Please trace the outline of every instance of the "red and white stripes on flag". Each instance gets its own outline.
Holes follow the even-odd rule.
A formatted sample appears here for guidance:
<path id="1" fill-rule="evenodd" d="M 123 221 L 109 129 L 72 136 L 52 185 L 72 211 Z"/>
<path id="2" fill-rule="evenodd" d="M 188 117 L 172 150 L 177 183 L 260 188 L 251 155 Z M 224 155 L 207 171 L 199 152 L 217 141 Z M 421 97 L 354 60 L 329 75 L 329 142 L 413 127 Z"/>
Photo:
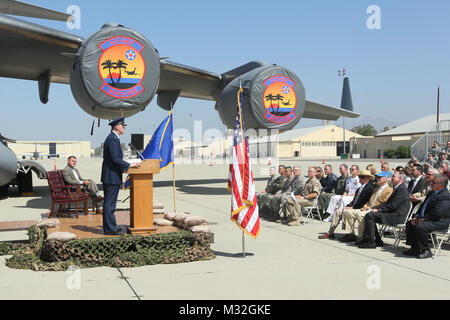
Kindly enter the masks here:
<path id="1" fill-rule="evenodd" d="M 258 236 L 260 229 L 259 213 L 252 170 L 248 152 L 248 144 L 244 132 L 243 120 L 241 115 L 242 87 L 237 93 L 238 103 L 234 134 L 232 154 L 229 171 L 228 188 L 232 195 L 231 208 L 231 220 L 235 222 L 241 229 L 254 238 Z"/>

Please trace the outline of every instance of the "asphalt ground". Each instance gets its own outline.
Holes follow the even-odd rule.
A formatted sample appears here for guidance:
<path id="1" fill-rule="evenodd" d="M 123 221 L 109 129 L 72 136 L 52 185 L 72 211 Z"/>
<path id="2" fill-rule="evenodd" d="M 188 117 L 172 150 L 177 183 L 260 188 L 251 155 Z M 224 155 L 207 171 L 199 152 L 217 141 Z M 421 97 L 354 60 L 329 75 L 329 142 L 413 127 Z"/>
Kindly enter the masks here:
<path id="1" fill-rule="evenodd" d="M 408 248 L 402 240 L 398 249 L 392 248 L 394 238 L 384 238 L 386 246 L 375 249 L 359 249 L 353 245 L 333 240 L 319 240 L 317 236 L 328 230 L 329 224 L 316 220 L 294 227 L 261 220 L 261 232 L 257 239 L 245 237 L 246 258 L 242 256 L 242 232 L 230 219 L 231 197 L 227 189 L 228 165 L 215 162 L 211 166 L 208 159 L 204 163 L 190 164 L 185 160 L 175 166 L 177 210 L 207 217 L 214 236 L 212 247 L 217 257 L 212 260 L 177 264 L 155 265 L 136 268 L 114 268 L 106 267 L 58 272 L 40 272 L 10 269 L 4 263 L 7 256 L 0 257 L 0 299 L 151 299 L 192 300 L 228 299 L 232 300 L 255 299 L 293 300 L 298 299 L 406 299 L 434 300 L 450 298 L 450 245 L 444 243 L 442 253 L 435 259 L 420 259 L 404 256 L 401 252 Z M 37 220 L 49 210 L 51 202 L 46 180 L 39 180 L 33 173 L 34 197 L 18 197 L 12 189 L 9 198 L 0 200 L 0 221 Z M 168 211 L 173 211 L 172 167 L 155 176 L 154 198 L 165 204 Z M 100 185 L 101 158 L 84 159 L 78 158 L 78 169 L 83 177 L 93 179 Z M 253 169 L 257 191 L 263 190 L 266 183 L 269 166 L 266 161 L 253 161 Z M 362 168 L 371 163 L 379 167 L 380 159 L 334 159 L 325 161 L 332 165 L 336 173 L 340 163 L 357 164 Z M 300 165 L 305 175 L 309 165 L 322 165 L 322 159 L 308 160 L 292 160 L 278 162 L 287 165 Z M 0 231 L 0 241 L 27 239 L 26 231 Z M 46 169 L 53 170 L 54 165 L 61 170 L 65 165 L 66 159 L 39 160 Z M 129 208 L 129 201 L 120 202 L 128 197 L 129 191 L 120 191 L 118 208 Z M 393 160 L 391 166 L 404 165 L 405 160 Z"/>

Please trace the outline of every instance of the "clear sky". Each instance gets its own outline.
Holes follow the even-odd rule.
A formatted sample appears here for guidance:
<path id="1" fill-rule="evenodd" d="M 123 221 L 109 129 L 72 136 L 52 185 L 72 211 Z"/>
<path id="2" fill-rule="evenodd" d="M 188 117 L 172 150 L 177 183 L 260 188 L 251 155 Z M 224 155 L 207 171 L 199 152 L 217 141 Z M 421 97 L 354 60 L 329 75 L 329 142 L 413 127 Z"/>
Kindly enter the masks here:
<path id="1" fill-rule="evenodd" d="M 172 61 L 214 72 L 219 74 L 253 60 L 260 60 L 289 68 L 299 76 L 305 86 L 307 99 L 336 107 L 340 105 L 342 82 L 336 71 L 345 67 L 350 81 L 355 112 L 367 117 L 379 117 L 402 123 L 435 113 L 437 84 L 441 87 L 441 113 L 450 112 L 450 43 L 448 39 L 450 27 L 450 2 L 446 0 L 420 1 L 379 1 L 353 0 L 215 1 L 208 0 L 172 1 L 84 1 L 68 0 L 48 1 L 37 0 L 29 3 L 64 12 L 71 5 L 78 5 L 81 10 L 81 30 L 68 30 L 65 23 L 28 18 L 20 18 L 87 38 L 106 22 L 113 21 L 134 29 L 146 36 L 158 50 L 161 56 L 169 56 Z M 45 106 L 39 102 L 37 82 L 0 78 L 2 118 L 1 133 L 8 137 L 21 140 L 91 140 L 93 148 L 101 144 L 109 129 L 106 120 L 89 136 L 93 118 L 80 109 L 73 98 L 68 85 L 51 84 L 49 101 Z M 225 129 L 214 107 L 214 102 L 180 98 L 175 106 L 174 127 L 192 130 L 194 120 L 201 121 L 203 129 L 214 128 Z M 128 119 L 128 126 L 123 141 L 128 143 L 131 133 L 151 134 L 167 113 L 156 105 L 156 96 L 146 110 Z M 369 29 L 366 24 L 371 15 L 366 9 L 372 4 L 380 7 L 381 29 Z M 297 127 L 319 125 L 321 121 L 301 119 Z"/>

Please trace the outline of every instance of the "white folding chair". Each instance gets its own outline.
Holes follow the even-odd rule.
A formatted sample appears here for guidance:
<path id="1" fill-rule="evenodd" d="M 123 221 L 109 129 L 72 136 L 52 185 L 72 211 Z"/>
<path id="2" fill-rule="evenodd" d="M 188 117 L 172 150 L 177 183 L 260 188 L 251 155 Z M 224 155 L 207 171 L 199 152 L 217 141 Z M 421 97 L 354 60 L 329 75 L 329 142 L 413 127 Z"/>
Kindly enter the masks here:
<path id="1" fill-rule="evenodd" d="M 416 214 L 420 206 L 420 204 L 418 204 L 413 208 L 412 202 L 410 205 L 410 209 L 405 219 L 404 223 L 396 225 L 393 229 L 394 229 L 395 240 L 394 244 L 394 248 L 397 249 L 399 244 L 401 240 L 405 234 L 406 228 L 406 224 L 411 218 L 414 214 Z"/>
<path id="2" fill-rule="evenodd" d="M 319 205 L 318 207 L 318 197 L 317 197 L 313 200 L 313 204 L 311 206 L 303 207 L 303 211 L 307 213 L 306 218 L 308 218 L 312 220 L 314 220 L 314 211 L 316 211 L 319 217 L 319 220 L 322 221 Z"/>
<path id="3" fill-rule="evenodd" d="M 404 223 L 399 224 L 395 226 L 393 226 L 385 224 L 380 224 L 379 234 L 382 239 L 384 233 L 388 228 L 391 229 L 394 235 L 394 239 L 398 240 L 397 239 L 398 235 L 398 232 L 401 228 L 406 226 L 406 222 L 408 221 L 411 216 L 413 207 L 412 203 L 410 201 L 410 207 L 404 221 Z M 394 247 L 396 247 L 395 245 L 395 241 L 394 243 Z"/>
<path id="4" fill-rule="evenodd" d="M 441 246 L 446 237 L 449 242 L 450 240 L 450 226 L 448 227 L 446 231 L 434 231 L 430 233 L 434 250 L 434 253 L 433 258 L 434 258 L 438 255 L 441 250 Z M 439 237 L 441 237 L 440 239 L 439 241 Z"/>

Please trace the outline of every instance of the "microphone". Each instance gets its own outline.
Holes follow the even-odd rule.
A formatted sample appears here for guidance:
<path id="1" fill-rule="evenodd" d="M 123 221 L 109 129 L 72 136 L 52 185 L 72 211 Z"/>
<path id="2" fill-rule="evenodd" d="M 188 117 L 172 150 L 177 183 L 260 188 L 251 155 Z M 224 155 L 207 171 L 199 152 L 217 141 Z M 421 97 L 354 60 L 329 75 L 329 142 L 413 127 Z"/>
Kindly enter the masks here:
<path id="1" fill-rule="evenodd" d="M 144 158 L 140 152 L 133 146 L 131 142 L 128 144 L 135 152 L 136 150 L 136 152 L 141 158 L 141 160 L 144 160 Z"/>

